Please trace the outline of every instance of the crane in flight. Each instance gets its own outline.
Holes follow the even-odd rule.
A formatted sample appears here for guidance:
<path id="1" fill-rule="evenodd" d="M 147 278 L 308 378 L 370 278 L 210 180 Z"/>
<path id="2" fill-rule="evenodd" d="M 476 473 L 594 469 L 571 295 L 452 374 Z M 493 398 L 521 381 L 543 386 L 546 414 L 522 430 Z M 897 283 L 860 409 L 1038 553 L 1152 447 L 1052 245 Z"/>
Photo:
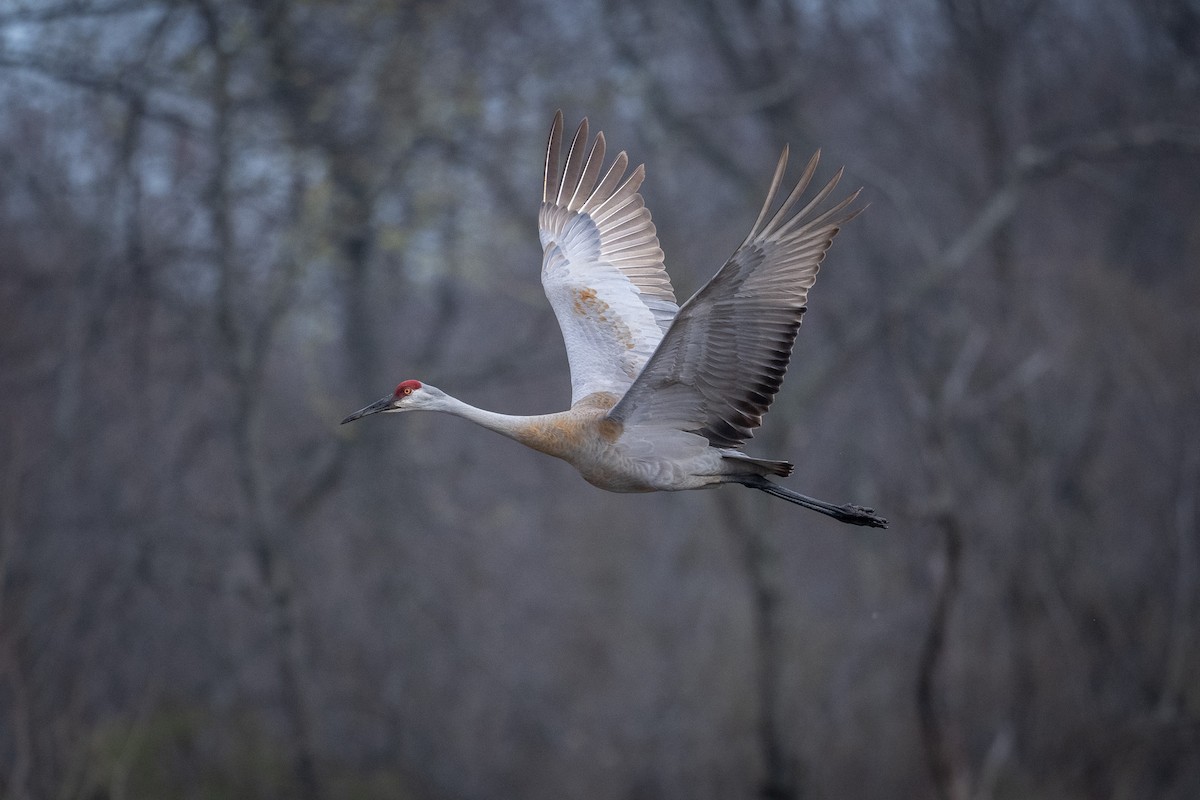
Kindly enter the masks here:
<path id="1" fill-rule="evenodd" d="M 764 204 L 747 238 L 707 284 L 682 306 L 677 304 L 650 214 L 640 194 L 644 164 L 625 177 L 629 159 L 622 151 L 605 172 L 603 132 L 590 141 L 586 117 L 579 125 L 560 169 L 564 117 L 555 114 L 546 151 L 543 194 L 539 215 L 543 286 L 565 340 L 573 386 L 570 410 L 534 416 L 507 415 L 476 408 L 418 380 L 404 380 L 390 394 L 344 418 L 343 424 L 377 413 L 429 410 L 454 414 L 573 465 L 590 484 L 614 492 L 672 491 L 707 488 L 732 483 L 751 487 L 850 524 L 885 528 L 888 522 L 868 508 L 828 503 L 775 484 L 767 476 L 789 476 L 792 463 L 749 456 L 740 449 L 762 420 L 780 386 L 819 266 L 839 229 L 859 212 L 849 209 L 858 191 L 823 211 L 819 208 L 841 179 L 841 170 L 799 211 L 792 210 L 814 176 L 820 151 L 813 155 L 794 189 L 772 215 L 771 210 L 785 173 L 789 150 L 783 150 Z"/>

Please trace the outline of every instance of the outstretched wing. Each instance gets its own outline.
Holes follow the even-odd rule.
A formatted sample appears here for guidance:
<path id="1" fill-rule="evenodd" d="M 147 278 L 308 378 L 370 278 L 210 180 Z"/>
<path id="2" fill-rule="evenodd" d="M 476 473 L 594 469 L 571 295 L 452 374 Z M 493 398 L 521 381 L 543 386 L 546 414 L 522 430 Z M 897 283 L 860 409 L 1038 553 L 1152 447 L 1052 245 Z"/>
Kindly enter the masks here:
<path id="1" fill-rule="evenodd" d="M 573 404 L 596 391 L 622 396 L 653 354 L 678 309 L 651 218 L 638 191 L 645 175 L 641 165 L 625 180 L 628 156 L 622 151 L 600 180 L 605 151 L 604 135 L 600 132 L 588 150 L 588 124 L 585 118 L 573 137 L 563 170 L 559 169 L 563 119 L 560 111 L 555 116 L 547 147 L 543 200 L 539 215 L 540 238 L 543 248 L 542 284 L 563 332 L 571 371 Z"/>
<path id="2" fill-rule="evenodd" d="M 781 384 L 806 307 L 807 293 L 840 226 L 858 214 L 848 210 L 858 191 L 817 216 L 811 216 L 840 180 L 841 170 L 801 211 L 789 213 L 808 185 L 817 166 L 819 152 L 813 156 L 798 184 L 769 221 L 764 224 L 785 172 L 788 150 L 783 149 L 767 199 L 747 239 L 714 277 L 681 307 L 665 337 L 639 377 L 609 415 L 622 423 L 664 425 L 704 435 L 714 447 L 736 448 L 754 434 Z"/>

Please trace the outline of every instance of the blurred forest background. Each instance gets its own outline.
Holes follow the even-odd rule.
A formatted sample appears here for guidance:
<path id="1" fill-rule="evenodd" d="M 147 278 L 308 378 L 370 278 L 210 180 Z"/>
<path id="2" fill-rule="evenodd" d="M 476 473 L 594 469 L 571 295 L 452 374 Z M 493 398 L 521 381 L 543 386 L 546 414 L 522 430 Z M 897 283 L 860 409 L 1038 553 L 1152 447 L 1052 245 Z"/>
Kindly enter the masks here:
<path id="1" fill-rule="evenodd" d="M 1200 7 L 1196 0 L 737 0 L 434 2 L 387 0 L 0 0 L 0 791 L 5 798 L 621 798 L 1194 798 L 1200 795 Z M 570 467 L 451 418 L 420 414 L 336 424 L 404 378 L 422 378 L 479 405 L 519 414 L 565 409 L 570 390 L 561 338 L 540 287 L 536 219 L 545 135 L 556 107 L 574 124 L 584 114 L 649 173 L 644 187 L 680 298 L 690 296 L 740 242 L 756 214 L 781 145 L 825 152 L 819 179 L 843 164 L 871 207 L 841 235 L 814 290 L 789 378 L 751 452 L 800 464 L 790 486 L 827 499 L 873 505 L 892 521 L 890 531 L 857 530 L 741 488 L 657 496 L 609 495 L 586 485 Z"/>

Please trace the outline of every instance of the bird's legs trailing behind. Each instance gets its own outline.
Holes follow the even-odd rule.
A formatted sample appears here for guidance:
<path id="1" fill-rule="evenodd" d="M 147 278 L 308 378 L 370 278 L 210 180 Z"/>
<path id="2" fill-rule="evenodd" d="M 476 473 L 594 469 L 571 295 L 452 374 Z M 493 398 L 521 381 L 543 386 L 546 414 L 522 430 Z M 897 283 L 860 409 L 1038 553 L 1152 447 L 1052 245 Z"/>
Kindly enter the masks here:
<path id="1" fill-rule="evenodd" d="M 819 512 L 845 523 L 863 526 L 882 528 L 888 528 L 887 520 L 874 514 L 874 509 L 851 504 L 835 505 L 798 493 L 778 485 L 761 476 L 755 475 L 737 476 L 736 481 L 746 486 L 758 489 L 771 495 Z"/>

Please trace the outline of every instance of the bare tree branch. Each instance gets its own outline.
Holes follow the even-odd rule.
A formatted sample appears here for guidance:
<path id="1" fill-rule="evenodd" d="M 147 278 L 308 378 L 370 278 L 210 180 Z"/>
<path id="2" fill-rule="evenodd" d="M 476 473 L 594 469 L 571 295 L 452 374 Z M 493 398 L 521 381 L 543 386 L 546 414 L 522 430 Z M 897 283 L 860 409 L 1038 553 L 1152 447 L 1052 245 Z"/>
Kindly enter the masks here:
<path id="1" fill-rule="evenodd" d="M 891 325 L 902 322 L 929 295 L 962 271 L 995 234 L 1010 223 L 1020 209 L 1020 201 L 1025 191 L 1034 183 L 1053 178 L 1078 165 L 1119 158 L 1156 157 L 1167 155 L 1200 156 L 1200 130 L 1175 125 L 1150 124 L 1119 130 L 1107 131 L 1047 146 L 1027 146 L 1019 151 L 1011 170 L 1011 179 L 991 195 L 963 230 L 889 301 L 880 314 L 870 318 L 842 338 L 837 352 L 825 361 L 807 366 L 797 382 L 802 395 L 811 396 L 845 368 L 845 364 L 869 349 Z"/>

